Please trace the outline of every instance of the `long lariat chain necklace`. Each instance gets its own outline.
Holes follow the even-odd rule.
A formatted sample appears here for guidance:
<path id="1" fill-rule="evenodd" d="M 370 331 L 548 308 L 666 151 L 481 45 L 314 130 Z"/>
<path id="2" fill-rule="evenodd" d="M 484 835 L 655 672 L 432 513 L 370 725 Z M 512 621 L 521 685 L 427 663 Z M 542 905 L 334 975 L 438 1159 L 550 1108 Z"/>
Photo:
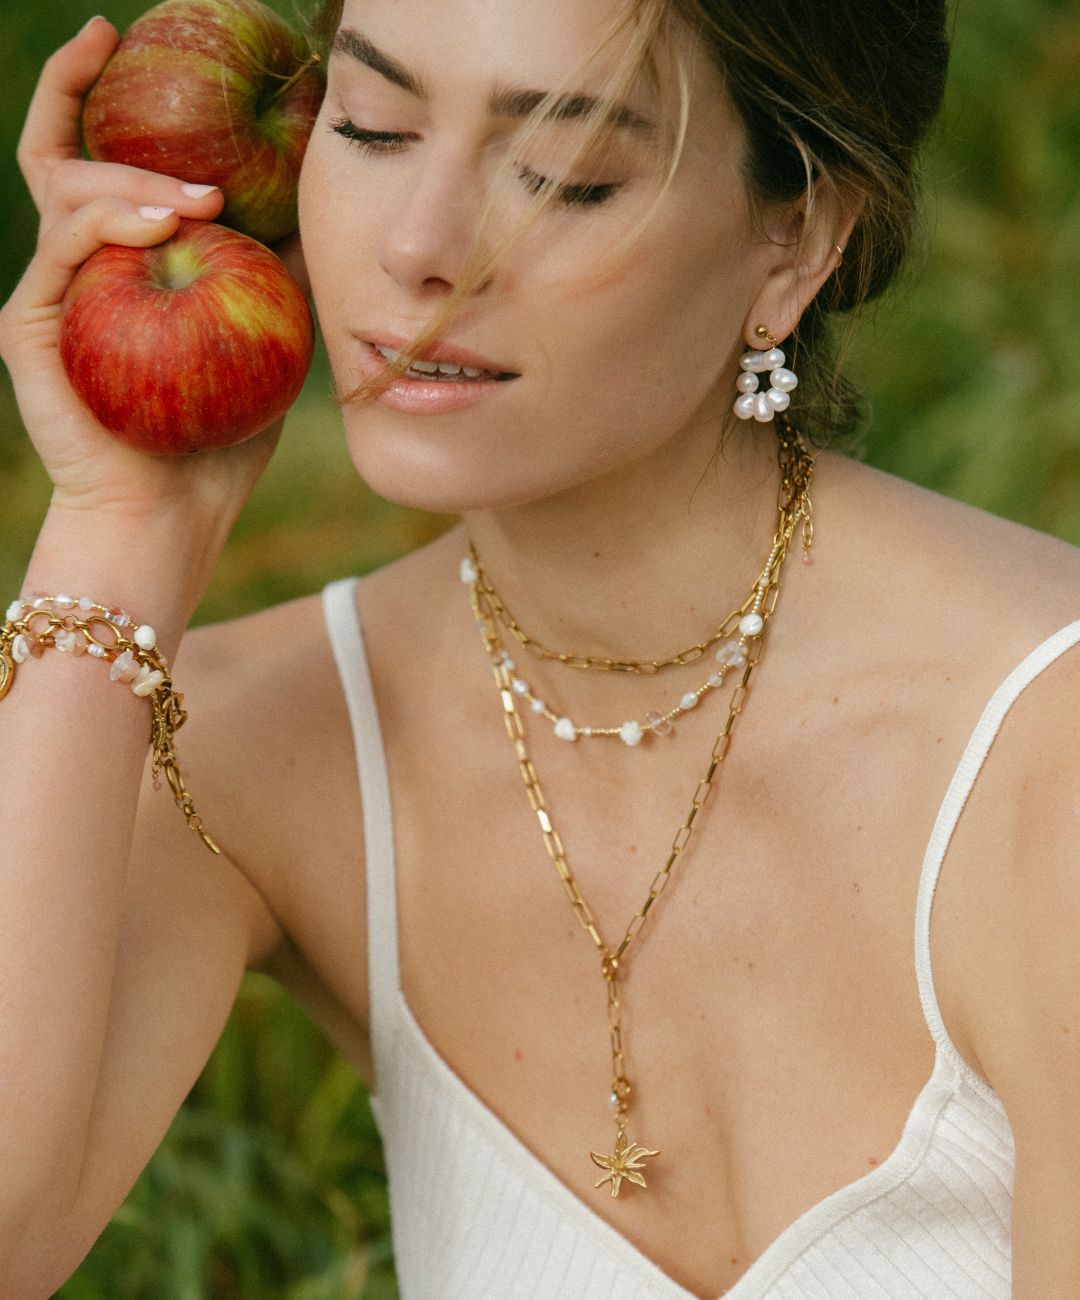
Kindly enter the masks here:
<path id="1" fill-rule="evenodd" d="M 498 630 L 502 605 L 482 573 L 473 548 L 462 566 L 462 578 L 469 585 L 473 614 L 491 664 L 502 704 L 504 725 L 513 744 L 531 808 L 537 817 L 547 851 L 558 872 L 579 923 L 596 946 L 607 991 L 607 1016 L 612 1064 L 611 1101 L 617 1132 L 612 1153 L 589 1152 L 593 1163 L 605 1171 L 593 1186 L 610 1182 L 611 1197 L 617 1197 L 623 1180 L 646 1188 L 642 1161 L 661 1152 L 629 1141 L 627 1134 L 632 1086 L 625 1073 L 619 983 L 624 953 L 641 929 L 691 839 L 697 817 L 704 806 L 718 768 L 728 750 L 733 723 L 744 707 L 751 675 L 764 650 L 765 630 L 779 596 L 779 574 L 797 525 L 802 519 L 804 556 L 808 555 L 812 539 L 809 489 L 814 463 L 794 426 L 784 422 L 779 432 L 779 459 L 782 480 L 779 495 L 779 524 L 770 558 L 755 587 L 749 615 L 741 616 L 746 628 L 738 638 L 746 651 L 741 677 L 732 694 L 725 723 L 712 748 L 707 769 L 697 785 L 688 814 L 675 835 L 665 866 L 655 875 L 644 903 L 631 920 L 614 952 L 606 943 L 568 865 L 562 840 L 553 823 L 526 742 L 512 674 Z M 692 661 L 675 655 L 664 661 L 612 661 L 550 651 L 541 646 L 536 652 L 576 667 L 596 667 L 603 670 L 654 672 L 666 665 Z M 727 620 L 720 631 L 694 649 L 702 653 L 723 635 Z M 541 645 L 523 633 L 518 638 L 522 645 Z"/>

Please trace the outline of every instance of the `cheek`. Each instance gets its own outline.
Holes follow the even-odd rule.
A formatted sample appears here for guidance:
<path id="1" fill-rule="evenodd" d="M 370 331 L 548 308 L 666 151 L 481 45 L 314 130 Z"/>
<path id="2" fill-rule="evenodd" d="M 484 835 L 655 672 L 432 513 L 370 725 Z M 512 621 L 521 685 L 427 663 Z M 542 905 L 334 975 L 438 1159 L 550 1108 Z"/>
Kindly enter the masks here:
<path id="1" fill-rule="evenodd" d="M 752 294 L 743 226 L 723 216 L 714 222 L 702 222 L 695 204 L 681 218 L 677 215 L 643 236 L 625 264 L 601 282 L 551 298 L 539 307 L 551 350 L 559 354 L 551 398 L 562 407 L 583 403 L 593 419 L 596 436 L 612 442 L 612 451 L 665 440 L 686 424 L 710 398 L 737 344 Z"/>

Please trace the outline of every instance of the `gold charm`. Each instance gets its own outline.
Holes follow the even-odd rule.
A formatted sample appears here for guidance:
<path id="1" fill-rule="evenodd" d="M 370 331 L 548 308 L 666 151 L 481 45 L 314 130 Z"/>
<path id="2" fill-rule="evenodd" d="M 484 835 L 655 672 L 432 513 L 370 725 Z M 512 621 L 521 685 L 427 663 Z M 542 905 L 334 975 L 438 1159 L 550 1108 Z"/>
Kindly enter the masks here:
<path id="1" fill-rule="evenodd" d="M 13 660 L 5 649 L 0 648 L 0 701 L 8 692 L 14 679 L 15 665 Z"/>
<path id="2" fill-rule="evenodd" d="M 609 1171 L 593 1184 L 597 1188 L 610 1179 L 612 1197 L 618 1197 L 622 1178 L 642 1187 L 648 1187 L 644 1178 L 637 1170 L 641 1168 L 641 1157 L 660 1155 L 659 1150 L 650 1150 L 638 1145 L 628 1143 L 624 1132 L 620 1130 L 617 1136 L 615 1152 L 610 1155 L 600 1155 L 595 1152 L 590 1152 L 591 1158 L 596 1165 Z"/>

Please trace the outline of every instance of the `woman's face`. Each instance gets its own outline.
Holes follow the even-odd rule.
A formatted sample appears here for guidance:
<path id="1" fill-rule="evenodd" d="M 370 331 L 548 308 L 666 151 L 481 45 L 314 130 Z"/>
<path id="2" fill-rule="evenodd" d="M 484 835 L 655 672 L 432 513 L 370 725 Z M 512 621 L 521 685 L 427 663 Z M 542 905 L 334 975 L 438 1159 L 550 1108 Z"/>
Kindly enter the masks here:
<path id="1" fill-rule="evenodd" d="M 741 163 L 744 137 L 718 76 L 699 51 L 692 54 L 693 98 L 685 152 L 671 188 L 632 252 L 598 279 L 595 270 L 652 203 L 659 187 L 655 141 L 639 123 L 615 129 L 599 154 L 573 169 L 570 189 L 522 238 L 440 334 L 447 345 L 466 349 L 514 378 L 481 384 L 442 380 L 429 408 L 418 384 L 399 402 L 392 396 L 347 404 L 344 416 L 351 457 L 365 481 L 388 499 L 447 512 L 503 507 L 547 497 L 656 455 L 676 454 L 705 426 L 712 447 L 734 398 L 731 361 L 762 278 L 768 246 L 753 238 Z M 618 0 L 457 0 L 452 5 L 398 0 L 346 0 L 341 30 L 329 63 L 327 96 L 306 157 L 301 186 L 301 232 L 320 321 L 338 389 L 346 393 L 381 363 L 371 344 L 408 341 L 431 321 L 461 275 L 489 179 L 519 122 L 507 91 L 549 91 L 581 64 L 616 15 Z M 582 124 L 567 116 L 550 122 L 516 164 L 512 190 L 500 189 L 490 239 L 507 230 L 532 199 L 536 180 L 569 161 Z M 639 118 L 656 122 L 658 105 L 644 85 L 621 101 Z M 608 62 L 591 68 L 571 92 L 596 95 Z"/>

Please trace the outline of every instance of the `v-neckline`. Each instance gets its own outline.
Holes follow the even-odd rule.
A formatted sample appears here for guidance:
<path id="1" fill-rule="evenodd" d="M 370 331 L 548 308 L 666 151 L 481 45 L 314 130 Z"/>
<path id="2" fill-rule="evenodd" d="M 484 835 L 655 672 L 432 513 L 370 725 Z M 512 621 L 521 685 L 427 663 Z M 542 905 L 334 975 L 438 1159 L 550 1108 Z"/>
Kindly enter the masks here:
<path id="1" fill-rule="evenodd" d="M 956 1066 L 937 1045 L 932 1073 L 914 1100 L 897 1145 L 878 1166 L 829 1194 L 796 1217 L 746 1269 L 732 1287 L 711 1300 L 758 1300 L 814 1241 L 849 1214 L 896 1188 L 917 1168 L 931 1142 L 938 1117 L 957 1087 Z M 635 1244 L 617 1230 L 562 1181 L 466 1083 L 438 1051 L 414 1015 L 399 984 L 397 991 L 398 1021 L 446 1087 L 453 1091 L 475 1124 L 546 1198 L 557 1201 L 563 1214 L 577 1217 L 619 1259 L 659 1293 L 659 1300 L 701 1300 L 667 1274 Z M 369 1094 L 378 1120 L 379 1095 Z"/>

